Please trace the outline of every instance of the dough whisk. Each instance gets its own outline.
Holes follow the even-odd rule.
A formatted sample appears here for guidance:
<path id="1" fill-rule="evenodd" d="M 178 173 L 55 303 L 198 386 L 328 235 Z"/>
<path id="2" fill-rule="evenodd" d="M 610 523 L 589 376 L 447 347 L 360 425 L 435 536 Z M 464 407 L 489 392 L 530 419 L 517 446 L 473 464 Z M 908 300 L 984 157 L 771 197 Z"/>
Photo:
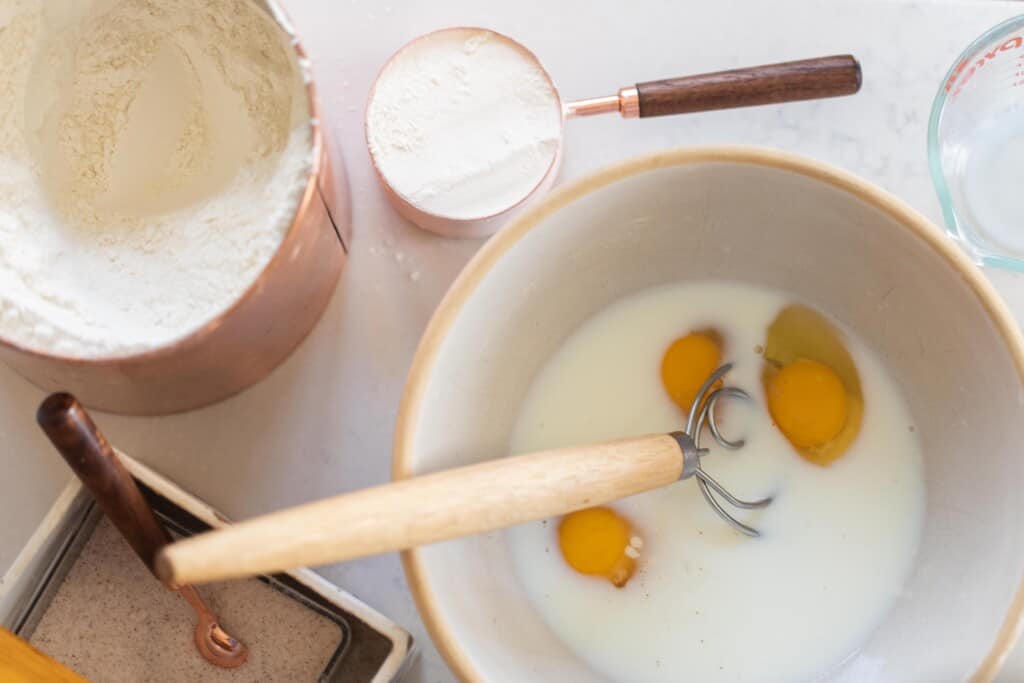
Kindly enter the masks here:
<path id="1" fill-rule="evenodd" d="M 764 508 L 772 502 L 771 497 L 748 502 L 733 495 L 701 468 L 701 458 L 709 452 L 698 445 L 705 424 L 717 443 L 730 450 L 744 446 L 743 440 L 729 440 L 721 431 L 716 408 L 726 397 L 749 401 L 750 396 L 737 387 L 714 387 L 732 367 L 727 364 L 715 371 L 704 384 L 690 410 L 685 430 L 496 459 L 454 469 L 414 477 L 292 508 L 177 542 L 163 549 L 156 560 L 156 571 L 163 580 L 179 584 L 244 577 L 302 566 L 324 564 L 405 549 L 494 530 L 596 506 L 694 477 L 715 513 L 741 533 L 756 538 L 758 531 L 735 518 L 724 505 L 742 509 Z"/>

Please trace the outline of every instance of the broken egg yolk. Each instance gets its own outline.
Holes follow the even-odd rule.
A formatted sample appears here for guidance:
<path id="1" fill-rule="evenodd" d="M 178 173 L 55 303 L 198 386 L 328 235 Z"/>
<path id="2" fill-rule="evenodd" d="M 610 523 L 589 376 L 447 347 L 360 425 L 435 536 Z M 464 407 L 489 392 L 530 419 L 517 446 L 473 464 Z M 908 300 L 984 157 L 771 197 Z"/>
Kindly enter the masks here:
<path id="1" fill-rule="evenodd" d="M 684 411 L 689 411 L 702 385 L 721 364 L 722 354 L 721 336 L 711 330 L 706 332 L 694 332 L 675 340 L 665 352 L 661 365 L 661 378 L 665 389 L 672 401 Z"/>
<path id="2" fill-rule="evenodd" d="M 558 528 L 559 545 L 564 559 L 574 570 L 582 574 L 606 578 L 617 587 L 623 587 L 634 573 L 639 552 L 639 538 L 633 537 L 629 522 L 609 507 L 595 507 L 574 512 L 564 517 Z"/>
<path id="3" fill-rule="evenodd" d="M 765 363 L 761 374 L 767 406 L 774 423 L 800 456 L 810 463 L 820 466 L 829 466 L 848 451 L 858 436 L 863 418 L 864 400 L 857 368 L 839 332 L 823 314 L 804 305 L 792 304 L 782 309 L 769 326 L 763 352 Z"/>
<path id="4" fill-rule="evenodd" d="M 800 359 L 785 366 L 775 374 L 768 386 L 767 397 L 769 411 L 775 423 L 792 444 L 801 448 L 817 447 L 832 441 L 843 431 L 848 419 L 848 408 L 847 393 L 842 381 L 835 371 L 826 365 L 817 361 Z"/>

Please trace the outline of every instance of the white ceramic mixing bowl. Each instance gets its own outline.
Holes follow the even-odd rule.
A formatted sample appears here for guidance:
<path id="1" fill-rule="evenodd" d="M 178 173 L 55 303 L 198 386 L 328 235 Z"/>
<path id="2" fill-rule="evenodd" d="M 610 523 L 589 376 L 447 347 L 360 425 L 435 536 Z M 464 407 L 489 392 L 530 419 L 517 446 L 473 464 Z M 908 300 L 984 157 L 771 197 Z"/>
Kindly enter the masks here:
<path id="1" fill-rule="evenodd" d="M 926 462 L 927 517 L 915 570 L 888 616 L 864 646 L 831 680 L 845 682 L 991 680 L 1016 638 L 1024 605 L 1020 579 L 1024 565 L 1024 498 L 1018 491 L 1024 470 L 1019 444 L 1024 440 L 1024 346 L 1016 324 L 983 276 L 940 231 L 900 201 L 847 173 L 804 159 L 768 150 L 718 147 L 677 150 L 631 160 L 563 188 L 495 236 L 461 275 L 434 316 L 414 362 L 398 422 L 393 471 L 397 478 L 469 464 L 472 459 L 503 456 L 524 394 L 541 365 L 582 322 L 623 295 L 663 283 L 709 277 L 732 278 L 791 292 L 835 316 L 875 350 L 904 392 L 919 430 Z M 602 679 L 562 645 L 531 606 L 519 584 L 502 532 L 407 551 L 404 565 L 418 605 L 436 643 L 460 678 L 473 681 L 594 681 Z M 876 493 L 865 490 L 865 507 Z"/>

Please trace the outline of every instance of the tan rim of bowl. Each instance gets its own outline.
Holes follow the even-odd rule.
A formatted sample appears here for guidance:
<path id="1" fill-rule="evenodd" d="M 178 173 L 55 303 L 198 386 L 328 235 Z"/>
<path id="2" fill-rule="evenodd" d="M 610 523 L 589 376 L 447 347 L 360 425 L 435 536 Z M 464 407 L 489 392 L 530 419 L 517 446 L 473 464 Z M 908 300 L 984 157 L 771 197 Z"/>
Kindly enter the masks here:
<path id="1" fill-rule="evenodd" d="M 577 199 L 621 179 L 658 168 L 706 162 L 727 162 L 776 168 L 822 181 L 872 204 L 902 224 L 948 263 L 974 292 L 1008 346 L 1022 383 L 1024 379 L 1024 341 L 1017 323 L 991 284 L 946 235 L 903 201 L 852 174 L 811 159 L 771 149 L 741 146 L 702 146 L 674 150 L 642 156 L 609 167 L 563 187 L 495 235 L 467 265 L 446 294 L 432 318 L 419 345 L 410 370 L 397 419 L 393 455 L 392 475 L 395 480 L 413 476 L 412 462 L 414 434 L 427 383 L 442 344 L 462 308 L 498 260 L 542 220 Z M 403 566 L 416 604 L 432 638 L 451 668 L 463 681 L 481 682 L 485 680 L 458 644 L 450 625 L 441 618 L 437 597 L 424 574 L 420 550 L 414 549 L 402 553 Z M 974 683 L 992 681 L 1024 627 L 1024 580 L 1018 588 L 992 646 L 970 679 Z"/>

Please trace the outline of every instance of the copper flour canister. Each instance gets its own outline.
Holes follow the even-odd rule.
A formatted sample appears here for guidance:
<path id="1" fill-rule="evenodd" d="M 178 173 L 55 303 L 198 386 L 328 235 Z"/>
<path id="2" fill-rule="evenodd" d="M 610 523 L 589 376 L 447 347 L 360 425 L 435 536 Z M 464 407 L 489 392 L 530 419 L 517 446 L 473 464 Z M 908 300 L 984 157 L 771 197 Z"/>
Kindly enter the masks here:
<path id="1" fill-rule="evenodd" d="M 273 0 L 260 0 L 257 4 L 271 16 L 294 49 L 309 106 L 313 161 L 307 182 L 288 229 L 275 254 L 256 279 L 228 309 L 193 332 L 169 344 L 139 353 L 97 359 L 72 357 L 29 349 L 0 336 L 0 360 L 45 391 L 70 391 L 89 407 L 123 414 L 146 415 L 168 414 L 196 408 L 224 399 L 256 383 L 284 360 L 303 340 L 321 316 L 335 288 L 347 256 L 350 231 L 350 203 L 342 158 L 324 126 L 309 62 L 288 20 Z"/>

